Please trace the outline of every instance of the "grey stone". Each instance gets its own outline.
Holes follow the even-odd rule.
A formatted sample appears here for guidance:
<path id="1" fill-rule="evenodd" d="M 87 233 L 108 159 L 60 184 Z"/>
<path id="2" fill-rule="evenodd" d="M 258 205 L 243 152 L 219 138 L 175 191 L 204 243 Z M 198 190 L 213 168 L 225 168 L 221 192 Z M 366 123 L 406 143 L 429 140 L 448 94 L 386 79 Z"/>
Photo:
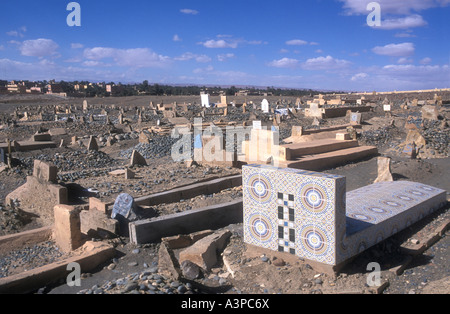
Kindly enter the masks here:
<path id="1" fill-rule="evenodd" d="M 113 207 L 113 209 L 111 217 L 115 219 L 117 215 L 120 215 L 125 218 L 128 218 L 132 209 L 134 205 L 134 200 L 132 196 L 128 194 L 124 193 L 118 196 Z"/>
<path id="2" fill-rule="evenodd" d="M 200 267 L 192 262 L 188 260 L 185 261 L 181 263 L 181 269 L 183 276 L 187 279 L 192 280 L 201 278 L 202 276 L 202 272 Z"/>

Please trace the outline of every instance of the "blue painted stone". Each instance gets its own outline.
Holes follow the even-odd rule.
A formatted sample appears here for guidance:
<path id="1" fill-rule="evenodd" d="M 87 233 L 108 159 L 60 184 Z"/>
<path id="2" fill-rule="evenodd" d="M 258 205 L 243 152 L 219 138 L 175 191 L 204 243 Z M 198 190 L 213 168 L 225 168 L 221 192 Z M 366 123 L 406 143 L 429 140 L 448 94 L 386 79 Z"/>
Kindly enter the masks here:
<path id="1" fill-rule="evenodd" d="M 134 200 L 133 197 L 128 194 L 124 193 L 118 196 L 113 207 L 113 209 L 111 217 L 115 219 L 117 215 L 120 215 L 124 217 L 124 218 L 128 218 L 132 209 L 134 204 Z"/>

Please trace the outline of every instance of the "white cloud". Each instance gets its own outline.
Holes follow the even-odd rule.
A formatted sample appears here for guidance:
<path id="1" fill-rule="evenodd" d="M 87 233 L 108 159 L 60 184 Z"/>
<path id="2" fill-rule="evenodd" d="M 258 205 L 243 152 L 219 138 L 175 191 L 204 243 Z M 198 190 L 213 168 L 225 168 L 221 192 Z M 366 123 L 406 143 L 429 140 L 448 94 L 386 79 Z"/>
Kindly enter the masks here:
<path id="1" fill-rule="evenodd" d="M 214 67 L 210 65 L 205 68 L 198 68 L 193 70 L 194 75 L 195 74 L 198 74 L 206 72 L 210 72 L 214 71 Z"/>
<path id="2" fill-rule="evenodd" d="M 181 9 L 180 12 L 184 14 L 195 15 L 196 15 L 200 12 L 199 11 L 191 9 Z"/>
<path id="3" fill-rule="evenodd" d="M 232 48 L 234 49 L 238 47 L 238 45 L 237 41 L 228 41 L 221 39 L 217 40 L 209 40 L 203 43 L 202 43 L 204 47 L 209 48 Z"/>
<path id="4" fill-rule="evenodd" d="M 403 57 L 399 59 L 398 59 L 397 63 L 400 64 L 409 64 L 413 63 L 413 60 L 410 58 Z"/>
<path id="5" fill-rule="evenodd" d="M 366 73 L 359 73 L 355 75 L 351 78 L 351 81 L 358 81 L 366 79 L 369 75 Z"/>
<path id="6" fill-rule="evenodd" d="M 397 29 L 407 29 L 426 26 L 428 23 L 424 20 L 422 16 L 420 15 L 414 14 L 416 15 L 413 15 L 401 18 L 386 19 L 381 22 L 381 26 L 373 27 L 376 29 L 390 30 Z"/>
<path id="7" fill-rule="evenodd" d="M 349 61 L 340 59 L 336 59 L 330 56 L 326 56 L 328 57 L 320 57 L 309 59 L 305 62 L 302 64 L 302 68 L 308 70 L 330 70 L 341 69 L 347 67 L 351 64 Z"/>
<path id="8" fill-rule="evenodd" d="M 180 35 L 175 34 L 173 37 L 173 41 L 178 42 L 182 41 L 182 39 L 178 36 Z"/>
<path id="9" fill-rule="evenodd" d="M 163 67 L 170 64 L 171 60 L 169 57 L 160 55 L 147 48 L 122 49 L 103 47 L 97 47 L 95 48 L 88 48 L 84 50 L 84 57 L 90 60 L 99 61 L 105 59 L 111 59 L 119 66 L 126 66 L 136 68 Z"/>
<path id="10" fill-rule="evenodd" d="M 231 58 L 234 58 L 235 56 L 236 55 L 232 53 L 228 53 L 226 54 L 221 54 L 217 56 L 217 59 L 221 62 L 223 62 Z"/>
<path id="11" fill-rule="evenodd" d="M 15 37 L 19 37 L 19 32 L 17 31 L 10 31 L 5 33 L 9 36 Z"/>
<path id="12" fill-rule="evenodd" d="M 441 6 L 446 6 L 450 4 L 450 1 L 446 0 L 407 0 L 409 1 L 401 0 L 378 0 L 375 2 L 379 3 L 382 9 L 382 13 L 387 14 L 392 14 L 407 15 L 412 13 L 410 12 L 419 12 L 428 9 Z M 343 6 L 347 14 L 352 15 L 366 15 L 371 11 L 367 11 L 367 5 L 374 0 L 338 0 L 344 3 Z"/>
<path id="13" fill-rule="evenodd" d="M 413 34 L 408 32 L 401 32 L 403 33 L 398 33 L 394 35 L 397 38 L 412 38 L 417 37 Z"/>
<path id="14" fill-rule="evenodd" d="M 412 43 L 403 43 L 399 44 L 389 44 L 385 46 L 378 46 L 372 49 L 373 52 L 379 55 L 391 56 L 396 57 L 405 57 L 414 54 L 415 50 L 414 44 Z"/>
<path id="15" fill-rule="evenodd" d="M 268 64 L 269 66 L 279 68 L 292 68 L 298 66 L 300 60 L 288 58 L 281 58 L 283 59 L 273 61 Z"/>
<path id="16" fill-rule="evenodd" d="M 303 45 L 307 45 L 308 43 L 309 42 L 302 40 L 298 39 L 294 39 L 292 40 L 286 41 L 286 44 L 289 45 L 294 45 L 298 46 Z"/>
<path id="17" fill-rule="evenodd" d="M 432 59 L 428 57 L 423 58 L 421 61 L 420 59 L 420 64 L 425 65 L 427 65 L 431 63 L 432 61 Z"/>
<path id="18" fill-rule="evenodd" d="M 8 36 L 17 37 L 23 38 L 24 37 L 24 33 L 27 32 L 27 27 L 25 26 L 23 26 L 18 29 L 19 30 L 14 30 L 6 32 L 6 33 Z"/>
<path id="19" fill-rule="evenodd" d="M 84 48 L 84 45 L 80 43 L 72 43 L 71 46 L 72 49 L 80 49 Z"/>
<path id="20" fill-rule="evenodd" d="M 205 55 L 200 55 L 189 52 L 187 52 L 178 57 L 174 58 L 174 60 L 179 61 L 187 61 L 195 59 L 197 62 L 202 63 L 206 63 L 212 61 L 212 60 L 209 56 Z"/>
<path id="21" fill-rule="evenodd" d="M 57 50 L 59 47 L 53 40 L 40 38 L 42 39 L 30 40 L 24 41 L 19 48 L 22 55 L 26 56 L 43 57 L 48 56 L 55 55 Z"/>

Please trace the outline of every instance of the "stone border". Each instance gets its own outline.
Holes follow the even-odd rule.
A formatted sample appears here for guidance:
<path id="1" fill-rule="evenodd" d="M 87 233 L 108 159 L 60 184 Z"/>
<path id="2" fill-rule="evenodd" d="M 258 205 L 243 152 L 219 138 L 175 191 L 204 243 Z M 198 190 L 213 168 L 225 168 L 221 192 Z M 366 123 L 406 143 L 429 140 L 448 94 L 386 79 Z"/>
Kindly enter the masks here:
<path id="1" fill-rule="evenodd" d="M 182 234 L 188 234 L 198 231 L 223 227 L 236 223 L 242 223 L 243 215 L 243 199 L 239 200 L 207 207 L 200 209 L 195 209 L 188 211 L 147 220 L 133 222 L 129 224 L 130 236 L 130 242 L 137 244 L 143 244 L 156 242 L 160 242 L 162 238 Z"/>
<path id="2" fill-rule="evenodd" d="M 46 227 L 24 232 L 0 237 L 0 254 L 3 254 L 17 248 L 22 248 L 28 245 L 46 241 L 52 237 L 53 227 L 49 226 L 50 227 Z"/>
<path id="3" fill-rule="evenodd" d="M 232 176 L 210 180 L 193 184 L 154 194 L 138 198 L 135 199 L 135 203 L 142 206 L 153 206 L 164 203 L 173 203 L 178 202 L 182 199 L 189 199 L 204 194 L 213 194 L 229 188 L 237 187 L 242 185 L 242 175 L 234 175 Z"/>
<path id="4" fill-rule="evenodd" d="M 81 255 L 73 257 L 19 274 L 0 279 L 0 294 L 24 294 L 32 292 L 42 287 L 59 281 L 66 278 L 70 272 L 67 270 L 67 266 L 71 263 L 78 263 L 81 267 L 81 272 L 88 272 L 94 269 L 99 265 L 114 257 L 117 251 L 111 246 L 100 242 L 99 243 L 89 242 L 83 247 L 88 252 L 82 252 Z"/>

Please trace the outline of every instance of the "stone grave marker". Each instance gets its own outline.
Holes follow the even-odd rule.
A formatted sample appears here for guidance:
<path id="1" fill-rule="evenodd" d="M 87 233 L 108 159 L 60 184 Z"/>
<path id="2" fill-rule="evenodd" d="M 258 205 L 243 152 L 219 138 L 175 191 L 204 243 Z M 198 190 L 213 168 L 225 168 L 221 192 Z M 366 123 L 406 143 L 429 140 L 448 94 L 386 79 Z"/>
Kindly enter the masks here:
<path id="1" fill-rule="evenodd" d="M 115 219 L 119 215 L 125 218 L 129 217 L 134 205 L 134 201 L 133 197 L 128 194 L 124 193 L 118 196 L 115 201 L 112 212 L 111 218 Z"/>
<path id="2" fill-rule="evenodd" d="M 267 99 L 264 99 L 261 103 L 261 108 L 264 113 L 269 113 L 269 101 L 268 103 Z"/>
<path id="3" fill-rule="evenodd" d="M 146 166 L 147 164 L 146 160 L 145 159 L 138 151 L 134 150 L 133 151 L 131 158 L 130 166 L 139 165 Z"/>
<path id="4" fill-rule="evenodd" d="M 7 159 L 5 150 L 0 148 L 0 163 L 5 163 L 5 164 L 7 163 Z"/>

